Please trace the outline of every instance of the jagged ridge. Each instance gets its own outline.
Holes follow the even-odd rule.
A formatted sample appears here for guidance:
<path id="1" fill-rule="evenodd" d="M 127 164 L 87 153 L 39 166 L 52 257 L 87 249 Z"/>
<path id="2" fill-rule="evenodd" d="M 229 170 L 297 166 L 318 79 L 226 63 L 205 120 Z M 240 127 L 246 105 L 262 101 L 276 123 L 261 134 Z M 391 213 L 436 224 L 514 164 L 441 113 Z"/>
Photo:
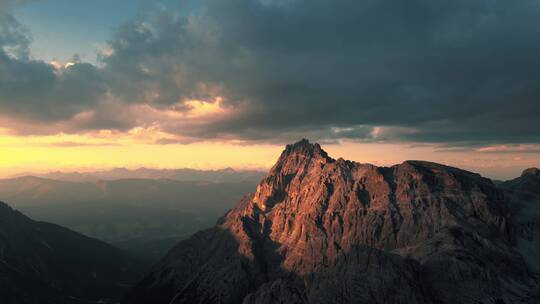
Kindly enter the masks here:
<path id="1" fill-rule="evenodd" d="M 503 192 L 494 186 L 490 180 L 470 172 L 430 162 L 409 161 L 388 168 L 331 158 L 317 145 L 303 140 L 293 145 L 288 145 L 276 164 L 259 184 L 255 193 L 244 197 L 236 207 L 225 215 L 215 227 L 178 244 L 128 296 L 125 303 L 329 303 L 463 303 L 509 303 L 520 301 L 532 303 L 538 299 L 538 284 L 523 259 L 513 251 L 510 215 Z"/>

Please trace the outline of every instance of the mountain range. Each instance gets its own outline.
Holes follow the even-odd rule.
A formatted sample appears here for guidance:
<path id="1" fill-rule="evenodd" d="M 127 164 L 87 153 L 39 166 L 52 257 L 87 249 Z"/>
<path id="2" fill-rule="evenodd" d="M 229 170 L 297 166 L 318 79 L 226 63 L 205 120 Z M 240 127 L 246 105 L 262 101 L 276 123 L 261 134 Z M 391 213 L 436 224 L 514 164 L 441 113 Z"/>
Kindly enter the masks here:
<path id="1" fill-rule="evenodd" d="M 540 212 L 538 169 L 528 169 L 517 179 L 497 185 L 478 174 L 439 164 L 422 161 L 408 161 L 387 168 L 332 158 L 318 145 L 303 140 L 286 148 L 275 165 L 258 185 L 254 193 L 246 195 L 212 227 L 180 242 L 133 287 L 123 300 L 125 304 L 152 303 L 158 304 L 199 303 L 439 303 L 487 304 L 540 303 L 540 254 L 539 250 Z"/>
<path id="2" fill-rule="evenodd" d="M 264 176 L 264 172 L 256 170 L 237 170 L 230 168 L 215 170 L 200 170 L 187 168 L 175 169 L 163 169 L 141 168 L 135 169 L 116 168 L 108 170 L 80 172 L 69 172 L 57 171 L 40 174 L 32 173 L 25 173 L 14 176 L 14 178 L 18 177 L 31 176 L 63 181 L 82 182 L 94 182 L 102 180 L 135 179 L 167 179 L 179 181 L 185 181 L 224 182 L 243 182 L 260 179 Z"/>
<path id="3" fill-rule="evenodd" d="M 113 239 L 117 247 L 55 224 L 34 220 L 4 203 L 0 203 L 0 302 L 10 304 L 79 304 L 88 303 L 161 304 L 197 303 L 288 304 L 336 303 L 487 304 L 540 303 L 540 169 L 526 169 L 520 177 L 496 184 L 478 174 L 427 161 L 408 161 L 389 167 L 380 167 L 331 157 L 317 144 L 303 140 L 286 147 L 274 166 L 259 182 L 183 181 L 168 179 L 138 179 L 65 181 L 34 177 L 22 177 L 0 181 L 0 198 L 13 200 L 17 209 L 24 208 L 46 217 L 56 216 L 75 225 L 84 219 L 100 228 L 121 223 L 131 236 L 122 239 L 119 226 L 104 229 L 101 237 Z M 225 213 L 212 227 L 210 219 L 198 227 L 201 215 Z M 134 223 L 145 222 L 144 230 L 147 234 L 138 237 Z M 254 193 L 245 194 L 235 206 L 231 201 L 254 188 Z M 164 229 L 168 225 L 183 227 L 187 230 Z"/>

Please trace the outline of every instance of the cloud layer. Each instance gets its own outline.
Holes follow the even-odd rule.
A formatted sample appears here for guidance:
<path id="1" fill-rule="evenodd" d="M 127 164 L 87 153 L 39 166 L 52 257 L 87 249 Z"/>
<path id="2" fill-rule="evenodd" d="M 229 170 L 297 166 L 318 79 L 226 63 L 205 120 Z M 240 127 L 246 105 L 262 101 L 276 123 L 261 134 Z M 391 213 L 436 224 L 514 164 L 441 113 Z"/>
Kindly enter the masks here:
<path id="1" fill-rule="evenodd" d="M 101 67 L 80 63 L 59 67 L 30 58 L 28 48 L 30 39 L 27 31 L 9 14 L 0 14 L 0 124 L 22 133 L 45 132 L 74 132 L 103 129 L 126 130 L 136 127 L 157 128 L 178 138 L 179 142 L 219 139 L 249 141 L 287 141 L 303 136 L 324 141 L 343 139 L 370 141 L 376 140 L 435 143 L 458 146 L 525 143 L 540 143 L 537 120 L 540 115 L 540 28 L 537 20 L 540 13 L 540 2 L 535 0 L 511 2 L 500 0 L 332 0 L 206 0 L 201 10 L 186 15 L 163 9 L 143 16 L 117 29 L 101 59 Z M 15 128 L 14 120 L 26 126 L 53 125 L 49 128 Z M 213 110 L 199 114 L 205 103 Z"/>

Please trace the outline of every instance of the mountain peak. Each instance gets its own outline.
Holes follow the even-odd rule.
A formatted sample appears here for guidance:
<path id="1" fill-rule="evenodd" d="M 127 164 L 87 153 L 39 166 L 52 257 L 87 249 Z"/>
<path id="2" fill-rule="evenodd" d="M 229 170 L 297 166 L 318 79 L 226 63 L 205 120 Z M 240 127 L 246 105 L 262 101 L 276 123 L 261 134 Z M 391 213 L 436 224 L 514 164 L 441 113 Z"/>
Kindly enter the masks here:
<path id="1" fill-rule="evenodd" d="M 523 171 L 521 176 L 526 176 L 531 175 L 536 176 L 540 176 L 540 169 L 533 167 L 534 168 L 530 168 L 526 169 Z"/>
<path id="2" fill-rule="evenodd" d="M 297 173 L 303 169 L 301 168 L 307 168 L 311 164 L 321 164 L 333 162 L 335 161 L 316 143 L 310 143 L 307 139 L 303 139 L 295 143 L 287 145 L 285 149 L 274 166 L 270 171 L 269 176 L 293 174 Z"/>
<path id="3" fill-rule="evenodd" d="M 300 139 L 302 140 L 297 141 L 297 142 L 292 144 L 288 144 L 287 146 L 298 147 L 309 146 L 313 146 L 317 144 L 311 144 L 308 139 L 304 138 Z"/>
<path id="4" fill-rule="evenodd" d="M 537 168 L 529 168 L 525 169 L 519 177 L 504 182 L 499 186 L 505 189 L 509 189 L 513 191 L 534 193 L 532 194 L 540 195 L 540 170 Z"/>
<path id="5" fill-rule="evenodd" d="M 317 145 L 303 139 L 286 147 L 275 166 L 259 184 L 255 193 L 246 196 L 211 229 L 201 232 L 177 245 L 128 295 L 124 303 L 207 303 L 219 297 L 221 303 L 357 303 L 473 303 L 468 299 L 484 299 L 496 294 L 506 303 L 526 301 L 524 294 L 537 289 L 537 284 L 520 258 L 513 253 L 508 232 L 509 210 L 503 192 L 477 175 L 463 170 L 429 162 L 413 161 L 390 167 L 383 167 L 332 159 Z M 484 280 L 491 273 L 505 275 L 502 281 Z M 519 296 L 513 291 L 517 283 L 524 287 Z M 470 286 L 475 286 L 472 298 Z"/>
<path id="6" fill-rule="evenodd" d="M 330 160 L 332 159 L 328 155 L 321 147 L 318 143 L 310 143 L 309 140 L 304 138 L 297 142 L 296 143 L 287 145 L 281 157 L 297 154 L 312 158 L 314 157 L 318 157 Z"/>

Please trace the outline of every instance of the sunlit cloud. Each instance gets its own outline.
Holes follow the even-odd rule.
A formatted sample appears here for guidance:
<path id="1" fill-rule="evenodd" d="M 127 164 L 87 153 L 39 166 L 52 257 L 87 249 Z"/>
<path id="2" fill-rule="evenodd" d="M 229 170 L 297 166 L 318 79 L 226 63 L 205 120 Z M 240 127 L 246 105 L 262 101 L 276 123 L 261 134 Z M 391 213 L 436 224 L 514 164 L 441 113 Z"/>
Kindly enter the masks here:
<path id="1" fill-rule="evenodd" d="M 254 7 L 251 1 L 204 0 L 199 11 L 182 13 L 163 8 L 140 15 L 112 32 L 109 40 L 95 45 L 99 55 L 95 62 L 84 62 L 76 55 L 67 60 L 42 61 L 31 56 L 31 33 L 9 11 L 23 0 L 0 1 L 0 145 L 16 165 L 33 159 L 24 149 L 34 150 L 50 165 L 69 165 L 61 156 L 75 163 L 75 153 L 87 158 L 90 165 L 109 165 L 137 147 L 139 160 L 152 163 L 155 152 L 170 155 L 169 165 L 180 164 L 171 160 L 176 150 L 196 158 L 205 149 L 217 145 L 259 152 L 258 145 L 277 153 L 282 145 L 305 137 L 336 149 L 346 146 L 350 151 L 340 150 L 342 155 L 353 154 L 351 159 L 389 165 L 407 158 L 423 158 L 503 176 L 496 166 L 514 174 L 521 167 L 539 163 L 540 134 L 537 130 L 539 111 L 538 69 L 540 46 L 536 24 L 540 10 L 535 0 L 524 0 L 510 7 L 503 1 L 475 1 L 457 0 L 443 6 L 438 2 L 423 1 L 404 4 L 411 7 L 405 10 L 387 1 L 336 1 L 336 10 L 329 10 L 322 1 L 261 0 Z M 276 155 L 263 155 L 252 163 L 269 164 Z M 56 154 L 54 161 L 47 161 L 46 153 Z M 208 153 L 208 163 L 199 166 L 216 165 Z M 110 160 L 100 154 L 117 155 Z M 362 149 L 357 156 L 354 149 Z"/>
<path id="2" fill-rule="evenodd" d="M 524 153 L 540 153 L 540 145 L 536 144 L 522 144 L 518 145 L 501 145 L 482 147 L 474 150 L 475 152 L 482 153 L 500 153 L 498 154 L 511 153 L 515 154 Z"/>
<path id="3" fill-rule="evenodd" d="M 185 114 L 187 117 L 194 118 L 208 117 L 220 115 L 225 115 L 228 111 L 222 106 L 223 98 L 218 96 L 215 100 L 208 102 L 209 101 L 193 100 L 188 100 L 183 103 L 189 109 Z"/>
<path id="4" fill-rule="evenodd" d="M 402 10 L 383 1 L 368 5 L 362 1 L 336 3 L 337 11 L 329 10 L 319 1 L 260 1 L 261 5 L 251 6 L 249 1 L 228 2 L 209 0 L 202 4 L 203 10 L 181 14 L 163 7 L 141 15 L 117 28 L 108 42 L 95 45 L 99 49 L 98 64 L 83 63 L 77 55 L 70 60 L 46 63 L 29 57 L 30 38 L 22 25 L 8 13 L 2 19 L 4 31 L 0 33 L 1 55 L 8 55 L 6 49 L 16 50 L 17 56 L 7 56 L 0 72 L 4 84 L 0 88 L 0 112 L 12 121 L 1 120 L 2 125 L 21 135 L 89 132 L 102 129 L 123 132 L 136 128 L 152 128 L 171 135 L 176 139 L 162 138 L 157 142 L 188 142 L 211 140 L 225 140 L 241 142 L 284 142 L 303 136 L 322 142 L 337 142 L 341 140 L 443 144 L 463 147 L 540 142 L 539 133 L 532 130 L 537 118 L 538 107 L 536 89 L 537 71 L 533 68 L 540 45 L 536 43 L 537 29 L 528 26 L 536 17 L 537 6 L 529 5 L 532 0 L 525 0 L 512 10 L 523 18 L 512 18 L 502 1 L 490 6 L 459 0 L 442 9 L 438 3 L 417 2 L 409 4 L 413 9 Z M 501 22 L 487 21 L 480 26 L 475 21 L 486 13 Z M 515 53 L 522 59 L 510 67 L 503 63 Z M 508 41 L 500 52 L 489 52 L 501 41 Z M 508 39 L 507 33 L 524 33 L 514 39 Z M 458 66 L 469 66 L 466 78 Z M 477 43 L 481 37 L 489 37 L 481 46 Z M 440 18 L 429 18 L 436 11 Z M 423 26 L 417 26 L 421 19 L 427 23 Z M 274 24 L 264 20 L 281 20 Z M 8 1 L 11 6 L 19 1 Z M 461 99 L 463 104 L 454 106 Z"/>

